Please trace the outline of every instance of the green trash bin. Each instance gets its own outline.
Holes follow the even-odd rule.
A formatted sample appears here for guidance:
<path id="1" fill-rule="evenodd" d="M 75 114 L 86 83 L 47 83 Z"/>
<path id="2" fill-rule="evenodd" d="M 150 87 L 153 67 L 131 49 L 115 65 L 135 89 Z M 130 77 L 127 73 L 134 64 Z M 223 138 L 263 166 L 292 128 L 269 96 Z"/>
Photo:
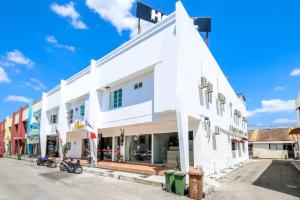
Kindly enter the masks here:
<path id="1" fill-rule="evenodd" d="M 17 155 L 17 160 L 21 160 L 21 155 Z"/>
<path id="2" fill-rule="evenodd" d="M 175 170 L 167 170 L 165 171 L 164 171 L 166 182 L 166 191 L 169 192 L 175 192 L 175 178 L 174 176 Z"/>
<path id="3" fill-rule="evenodd" d="M 181 172 L 176 172 L 174 173 L 175 181 L 175 190 L 177 195 L 183 196 L 185 194 L 186 186 L 186 174 Z"/>

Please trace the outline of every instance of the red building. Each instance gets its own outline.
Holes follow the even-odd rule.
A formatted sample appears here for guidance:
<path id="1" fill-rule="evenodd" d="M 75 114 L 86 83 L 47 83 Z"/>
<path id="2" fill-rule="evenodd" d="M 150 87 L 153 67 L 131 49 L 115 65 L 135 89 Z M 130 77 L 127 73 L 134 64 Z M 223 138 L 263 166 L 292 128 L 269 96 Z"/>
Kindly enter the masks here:
<path id="1" fill-rule="evenodd" d="M 4 140 L 5 136 L 5 121 L 4 119 L 1 123 L 0 121 L 0 157 L 4 155 L 3 154 L 5 153 L 5 144 Z"/>
<path id="2" fill-rule="evenodd" d="M 12 155 L 20 155 L 25 154 L 26 150 L 26 146 L 25 142 L 26 142 L 25 138 L 26 128 L 26 122 L 23 122 L 22 119 L 23 112 L 23 108 L 20 108 L 18 112 L 14 113 L 13 112 L 12 119 L 11 140 L 11 147 Z M 18 117 L 15 116 L 19 115 L 18 116 Z"/>

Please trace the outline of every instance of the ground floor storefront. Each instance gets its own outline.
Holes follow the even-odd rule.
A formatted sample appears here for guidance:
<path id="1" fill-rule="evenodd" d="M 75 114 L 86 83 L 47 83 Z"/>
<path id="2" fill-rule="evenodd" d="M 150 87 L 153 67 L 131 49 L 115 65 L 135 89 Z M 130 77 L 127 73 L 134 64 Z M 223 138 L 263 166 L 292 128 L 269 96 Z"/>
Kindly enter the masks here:
<path id="1" fill-rule="evenodd" d="M 169 121 L 153 123 L 137 124 L 130 126 L 116 127 L 112 128 L 100 129 L 100 137 L 98 137 L 98 161 L 108 161 L 156 167 L 181 168 L 181 158 L 180 135 L 177 128 L 177 121 Z M 189 122 L 188 131 L 184 136 L 188 143 L 188 160 L 189 166 L 195 167 L 200 166 L 209 174 L 214 173 L 248 159 L 248 144 L 247 139 L 228 132 L 221 133 L 218 135 L 209 135 L 201 126 L 194 121 Z"/>

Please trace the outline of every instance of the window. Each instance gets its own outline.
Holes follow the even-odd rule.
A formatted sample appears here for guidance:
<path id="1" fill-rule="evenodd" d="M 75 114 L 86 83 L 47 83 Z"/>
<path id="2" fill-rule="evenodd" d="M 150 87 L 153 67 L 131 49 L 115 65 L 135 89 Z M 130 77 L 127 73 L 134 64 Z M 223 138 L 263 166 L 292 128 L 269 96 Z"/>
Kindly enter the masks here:
<path id="1" fill-rule="evenodd" d="M 85 107 L 86 106 L 82 105 L 80 107 L 80 114 L 82 117 L 85 113 Z"/>
<path id="2" fill-rule="evenodd" d="M 117 108 L 122 106 L 122 89 L 117 89 L 119 90 L 116 90 L 112 92 L 110 92 L 110 96 L 109 107 L 111 109 Z"/>
<path id="3" fill-rule="evenodd" d="M 236 145 L 235 141 L 230 142 L 232 143 L 232 149 L 233 151 L 236 150 Z"/>
<path id="4" fill-rule="evenodd" d="M 136 83 L 134 86 L 134 88 L 135 90 L 143 87 L 143 82 L 138 82 L 140 83 Z"/>
<path id="5" fill-rule="evenodd" d="M 51 115 L 50 118 L 50 123 L 52 124 L 56 124 L 57 122 L 57 115 Z"/>
<path id="6" fill-rule="evenodd" d="M 73 121 L 73 110 L 70 110 L 67 114 L 68 123 L 71 124 Z"/>
<path id="7" fill-rule="evenodd" d="M 277 145 L 275 144 L 269 144 L 269 149 L 272 150 L 276 150 L 277 149 Z"/>

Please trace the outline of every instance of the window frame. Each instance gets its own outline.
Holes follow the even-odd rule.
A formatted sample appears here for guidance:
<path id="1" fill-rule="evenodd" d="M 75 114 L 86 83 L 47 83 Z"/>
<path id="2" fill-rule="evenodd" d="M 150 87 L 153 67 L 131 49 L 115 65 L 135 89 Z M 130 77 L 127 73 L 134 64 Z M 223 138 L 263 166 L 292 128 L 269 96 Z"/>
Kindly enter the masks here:
<path id="1" fill-rule="evenodd" d="M 111 110 L 116 109 L 122 107 L 123 101 L 123 89 L 121 88 L 110 92 L 109 95 L 109 109 Z"/>

